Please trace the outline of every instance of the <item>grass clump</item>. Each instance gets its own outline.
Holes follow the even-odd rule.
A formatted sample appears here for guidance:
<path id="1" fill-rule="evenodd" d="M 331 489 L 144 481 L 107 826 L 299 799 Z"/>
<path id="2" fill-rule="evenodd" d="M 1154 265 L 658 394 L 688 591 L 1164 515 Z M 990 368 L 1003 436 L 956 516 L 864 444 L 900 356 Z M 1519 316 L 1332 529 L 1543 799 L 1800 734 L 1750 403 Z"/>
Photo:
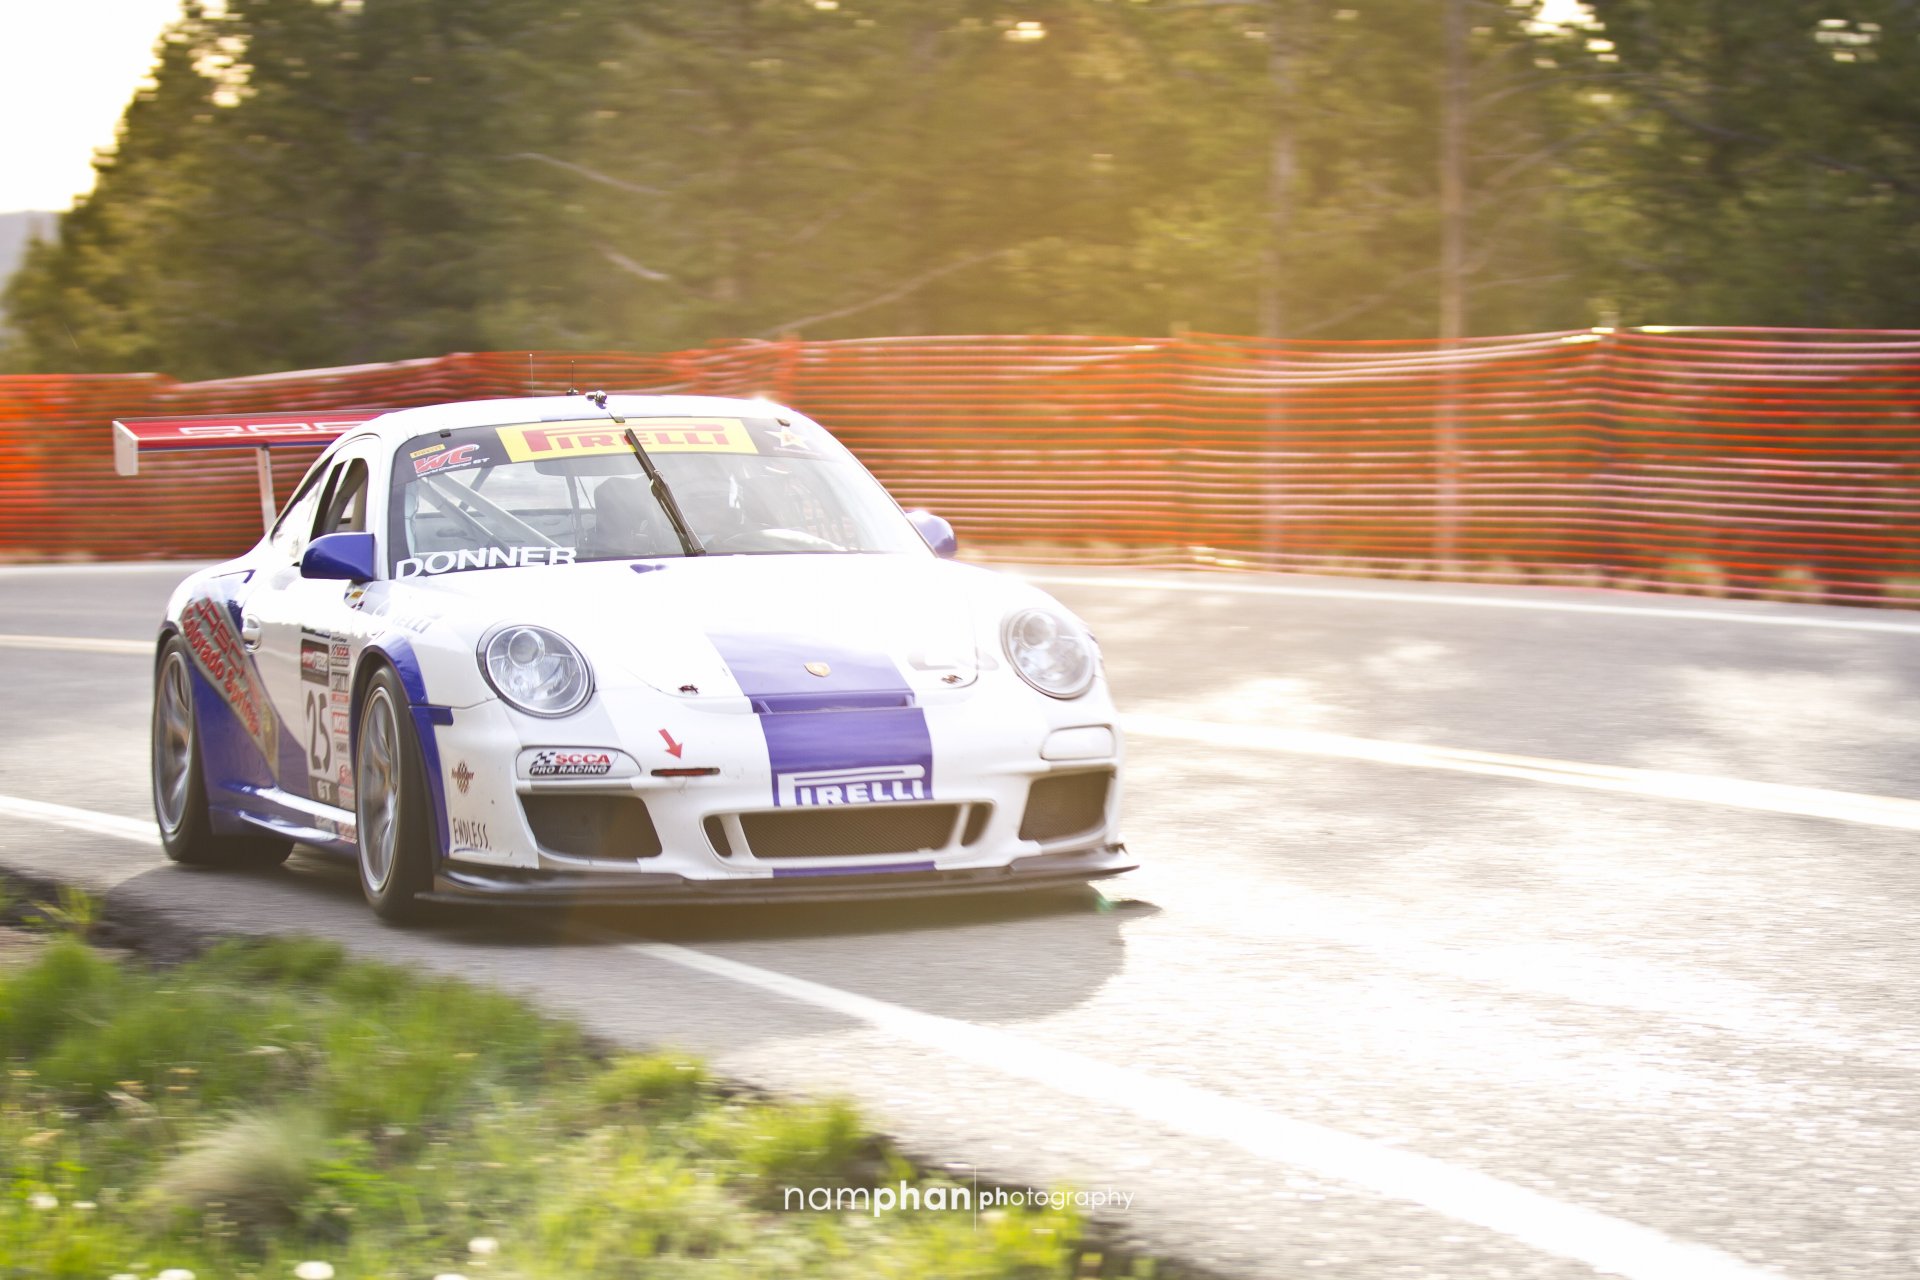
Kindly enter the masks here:
<path id="1" fill-rule="evenodd" d="M 1070 1214 L 796 1212 L 782 1206 L 782 1186 L 873 1186 L 921 1179 L 841 1102 L 789 1104 L 727 1096 L 696 1058 L 669 1053 L 595 1059 L 574 1029 L 501 994 L 350 959 L 335 945 L 300 939 L 224 944 L 191 963 L 158 972 L 108 957 L 70 933 L 0 975 L 0 1280 L 74 1280 L 184 1268 L 202 1276 L 289 1276 L 300 1263 L 324 1259 L 338 1277 L 478 1273 L 528 1280 L 614 1276 L 1073 1276 L 1079 1226 Z"/>
<path id="2" fill-rule="evenodd" d="M 1777 599 L 1818 603 L 1824 598 L 1826 586 L 1811 566 L 1801 564 L 1784 566 L 1774 573 L 1768 590 L 1762 594 Z"/>
<path id="3" fill-rule="evenodd" d="M 712 1083 L 703 1063 L 692 1056 L 674 1052 L 624 1056 L 613 1061 L 593 1080 L 590 1097 L 602 1108 L 629 1106 L 683 1110 L 692 1107 L 709 1095 Z"/>
<path id="4" fill-rule="evenodd" d="M 293 1223 L 314 1187 L 326 1136 L 318 1118 L 304 1108 L 290 1107 L 272 1110 L 239 1112 L 205 1129 L 160 1167 L 147 1189 L 145 1201 L 163 1218 L 194 1214 L 216 1214 L 242 1230 L 257 1233 Z"/>

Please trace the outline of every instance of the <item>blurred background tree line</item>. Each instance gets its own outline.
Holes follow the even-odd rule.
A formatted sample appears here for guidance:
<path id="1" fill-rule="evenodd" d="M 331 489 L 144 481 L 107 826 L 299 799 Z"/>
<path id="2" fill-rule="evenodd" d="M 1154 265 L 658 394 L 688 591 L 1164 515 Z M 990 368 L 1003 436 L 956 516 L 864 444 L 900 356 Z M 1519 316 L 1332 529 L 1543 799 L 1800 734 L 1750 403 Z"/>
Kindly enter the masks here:
<path id="1" fill-rule="evenodd" d="M 0 370 L 165 372 L 195 378 L 473 350 L 678 348 L 725 337 L 994 332 L 1162 333 L 1183 328 L 1317 338 L 1457 336 L 1619 323 L 1920 327 L 1920 9 L 1905 0 L 1594 0 L 1588 20 L 1543 25 L 1538 4 L 1460 0 L 229 0 L 216 12 L 189 1 L 91 194 L 30 252 L 3 299 L 10 328 Z"/>

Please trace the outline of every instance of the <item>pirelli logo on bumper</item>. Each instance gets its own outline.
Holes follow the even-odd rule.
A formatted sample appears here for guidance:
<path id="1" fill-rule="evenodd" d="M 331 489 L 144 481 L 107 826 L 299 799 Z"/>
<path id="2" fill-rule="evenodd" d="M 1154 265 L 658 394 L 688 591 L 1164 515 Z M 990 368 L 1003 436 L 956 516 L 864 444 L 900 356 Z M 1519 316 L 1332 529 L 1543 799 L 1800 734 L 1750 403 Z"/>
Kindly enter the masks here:
<path id="1" fill-rule="evenodd" d="M 631 426 L 648 452 L 757 453 L 758 449 L 744 422 L 738 419 L 716 418 L 649 418 L 631 419 L 623 426 L 604 419 L 497 428 L 508 457 L 515 462 L 539 461 L 556 458 L 632 452 L 624 432 Z"/>
<path id="2" fill-rule="evenodd" d="M 856 805 L 929 799 L 925 784 L 926 770 L 917 764 L 858 769 L 779 773 L 778 778 L 779 794 L 778 803 L 784 806 Z"/>

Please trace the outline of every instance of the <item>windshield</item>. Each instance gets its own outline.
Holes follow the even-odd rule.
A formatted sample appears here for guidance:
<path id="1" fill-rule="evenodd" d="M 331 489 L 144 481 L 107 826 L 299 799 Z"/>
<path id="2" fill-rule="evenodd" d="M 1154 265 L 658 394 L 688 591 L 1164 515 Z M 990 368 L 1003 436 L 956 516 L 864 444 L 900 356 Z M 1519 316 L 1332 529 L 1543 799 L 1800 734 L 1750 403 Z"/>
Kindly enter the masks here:
<path id="1" fill-rule="evenodd" d="M 391 509 L 391 571 L 395 578 L 524 565 L 683 556 L 684 548 L 624 432 L 632 426 L 673 494 L 699 547 L 712 554 L 926 551 L 925 544 L 889 496 L 842 446 L 812 424 L 774 419 L 600 417 L 573 421 L 443 430 L 411 439 L 396 451 Z"/>

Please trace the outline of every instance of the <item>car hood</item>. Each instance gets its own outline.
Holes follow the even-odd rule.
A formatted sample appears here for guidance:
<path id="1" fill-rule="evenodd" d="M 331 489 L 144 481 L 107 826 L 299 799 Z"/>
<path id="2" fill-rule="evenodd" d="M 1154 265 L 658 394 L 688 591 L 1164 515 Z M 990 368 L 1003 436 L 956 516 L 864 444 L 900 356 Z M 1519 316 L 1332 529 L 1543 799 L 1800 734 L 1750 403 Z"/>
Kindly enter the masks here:
<path id="1" fill-rule="evenodd" d="M 916 555 L 741 555 L 466 571 L 405 584 L 444 617 L 455 613 L 481 630 L 503 623 L 528 622 L 555 629 L 585 652 L 603 688 L 641 682 L 667 694 L 698 700 L 770 696 L 823 701 L 908 689 L 918 693 L 963 688 L 977 679 L 983 638 L 993 635 L 1005 589 L 997 577 L 971 567 Z"/>

